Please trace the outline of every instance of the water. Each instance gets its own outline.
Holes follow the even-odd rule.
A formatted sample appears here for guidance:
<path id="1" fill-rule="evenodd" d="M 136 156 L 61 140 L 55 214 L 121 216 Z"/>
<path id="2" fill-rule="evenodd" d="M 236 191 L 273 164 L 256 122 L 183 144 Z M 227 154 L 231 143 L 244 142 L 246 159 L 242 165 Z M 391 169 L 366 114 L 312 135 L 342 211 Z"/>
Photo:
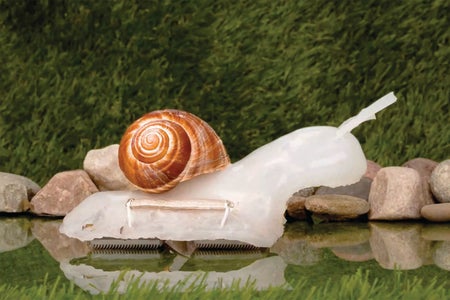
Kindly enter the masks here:
<path id="1" fill-rule="evenodd" d="M 190 259 L 167 249 L 163 251 L 148 251 L 144 253 L 109 253 L 89 254 L 89 249 L 85 243 L 61 235 L 58 230 L 61 220 L 18 216 L 14 217 L 2 216 L 0 220 L 0 285 L 5 283 L 17 286 L 29 286 L 54 281 L 59 276 L 64 283 L 72 281 L 79 287 L 92 293 L 107 290 L 112 281 L 117 280 L 124 270 L 128 270 L 123 280 L 123 289 L 132 277 L 148 280 L 160 279 L 165 280 L 171 285 L 181 280 L 188 280 L 198 275 L 203 276 L 208 287 L 225 286 L 238 279 L 244 282 L 249 278 L 255 282 L 257 288 L 264 290 L 270 285 L 284 286 L 295 285 L 296 279 L 305 276 L 317 282 L 328 280 L 338 280 L 343 274 L 354 274 L 358 269 L 369 270 L 372 277 L 391 276 L 395 269 L 405 270 L 413 276 L 418 276 L 427 280 L 436 277 L 446 281 L 449 287 L 450 255 L 450 224 L 401 223 L 397 222 L 387 223 L 378 222 L 360 223 L 326 223 L 310 225 L 304 222 L 287 223 L 284 236 L 272 247 L 265 251 L 212 251 L 196 252 Z"/>

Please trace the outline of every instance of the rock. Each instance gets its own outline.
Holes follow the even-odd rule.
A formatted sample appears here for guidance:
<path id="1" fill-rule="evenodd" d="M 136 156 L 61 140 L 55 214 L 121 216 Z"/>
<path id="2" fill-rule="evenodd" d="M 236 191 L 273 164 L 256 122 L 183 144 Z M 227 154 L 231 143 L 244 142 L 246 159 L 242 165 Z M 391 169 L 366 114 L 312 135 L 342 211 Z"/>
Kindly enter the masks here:
<path id="1" fill-rule="evenodd" d="M 92 194 L 98 192 L 97 188 L 85 171 L 81 170 L 73 170 L 58 173 L 53 176 L 49 181 L 31 200 L 31 211 L 36 214 L 41 215 L 64 216 L 69 212 L 87 197 Z"/>
<path id="2" fill-rule="evenodd" d="M 433 262 L 434 260 L 435 265 L 442 269 L 449 271 L 450 271 L 450 242 L 446 241 L 444 242 L 438 242 L 434 247 Z"/>
<path id="3" fill-rule="evenodd" d="M 77 239 L 67 237 L 59 232 L 59 227 L 63 220 L 51 220 L 33 219 L 31 223 L 32 227 L 31 229 L 33 234 L 56 261 L 60 262 L 65 261 L 69 261 L 74 258 L 87 256 L 90 250 L 88 244 Z"/>
<path id="4" fill-rule="evenodd" d="M 437 201 L 442 203 L 446 202 L 450 202 L 450 159 L 439 163 L 433 171 L 430 177 L 430 184 L 431 190 Z"/>
<path id="5" fill-rule="evenodd" d="M 114 144 L 104 148 L 91 150 L 87 154 L 84 160 L 83 165 L 84 170 L 87 172 L 100 191 L 113 190 L 134 190 L 138 189 L 134 185 L 130 183 L 121 170 L 118 163 L 118 152 L 119 144 Z"/>
<path id="6" fill-rule="evenodd" d="M 394 220 L 417 219 L 421 218 L 420 210 L 426 204 L 423 195 L 423 187 L 420 175 L 416 170 L 404 167 L 387 167 L 381 169 L 377 174 L 372 184 L 369 196 L 370 211 L 369 212 L 369 220 Z"/>
<path id="7" fill-rule="evenodd" d="M 420 235 L 422 224 L 382 223 L 371 223 L 369 224 L 371 233 L 370 238 L 370 245 L 375 259 L 383 268 L 392 270 L 395 269 L 405 270 L 416 269 L 422 266 L 427 259 L 431 250 L 431 242 L 423 240 Z"/>
<path id="8" fill-rule="evenodd" d="M 375 177 L 377 173 L 382 167 L 377 163 L 373 161 L 369 160 L 367 160 L 367 168 L 366 173 L 362 176 L 373 180 Z"/>
<path id="9" fill-rule="evenodd" d="M 432 222 L 450 222 L 450 203 L 439 203 L 437 204 L 432 204 L 426 205 L 422 207 L 421 212 L 422 217 Z"/>
<path id="10" fill-rule="evenodd" d="M 294 194 L 295 195 L 291 196 L 287 202 L 287 207 L 286 212 L 288 219 L 299 220 L 305 220 L 306 218 L 306 212 L 305 205 L 306 197 L 298 196 Z"/>
<path id="11" fill-rule="evenodd" d="M 34 195 L 41 189 L 36 183 L 29 179 L 25 177 L 9 173 L 0 172 L 0 212 L 4 212 L 13 213 L 23 212 L 28 210 L 30 205 L 29 202 Z"/>
<path id="12" fill-rule="evenodd" d="M 304 197 L 308 197 L 314 194 L 315 188 L 313 187 L 308 187 L 310 188 L 305 188 L 298 191 L 293 194 L 293 196 Z"/>
<path id="13" fill-rule="evenodd" d="M 30 230 L 30 224 L 28 219 L 24 218 L 0 218 L 0 253 L 15 250 L 27 246 L 34 238 Z"/>
<path id="14" fill-rule="evenodd" d="M 305 208 L 309 211 L 321 218 L 333 221 L 337 221 L 355 219 L 365 214 L 369 211 L 369 205 L 367 201 L 363 199 L 351 196 L 343 195 L 314 195 L 307 198 L 305 202 Z"/>
<path id="15" fill-rule="evenodd" d="M 360 181 L 356 183 L 350 185 L 337 187 L 334 188 L 322 186 L 323 187 L 319 187 L 315 193 L 315 195 L 325 195 L 329 194 L 340 195 L 347 195 L 360 198 L 367 200 L 369 196 L 372 179 L 366 177 L 362 177 Z"/>
<path id="16" fill-rule="evenodd" d="M 414 169 L 418 172 L 422 179 L 422 183 L 423 187 L 425 204 L 433 204 L 434 202 L 433 196 L 430 188 L 429 181 L 431 174 L 434 169 L 438 164 L 438 163 L 432 160 L 425 158 L 415 158 L 410 160 L 403 164 L 403 167 L 406 167 Z"/>

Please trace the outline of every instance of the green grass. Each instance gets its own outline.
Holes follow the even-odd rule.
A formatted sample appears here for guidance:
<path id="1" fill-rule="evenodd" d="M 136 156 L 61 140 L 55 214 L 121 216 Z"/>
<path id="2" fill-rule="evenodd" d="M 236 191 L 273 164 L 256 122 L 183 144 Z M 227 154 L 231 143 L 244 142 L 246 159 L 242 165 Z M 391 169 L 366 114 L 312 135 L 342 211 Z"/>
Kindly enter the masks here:
<path id="1" fill-rule="evenodd" d="M 323 283 L 314 282 L 305 277 L 299 278 L 295 286 L 271 288 L 265 291 L 257 291 L 250 283 L 239 289 L 237 284 L 225 289 L 219 289 L 205 290 L 205 286 L 201 284 L 186 286 L 183 282 L 173 287 L 160 290 L 156 282 L 150 282 L 140 287 L 137 283 L 132 283 L 124 294 L 118 294 L 115 286 L 107 294 L 91 295 L 77 288 L 73 284 L 65 285 L 58 281 L 49 285 L 45 284 L 28 288 L 23 288 L 6 285 L 0 285 L 0 299 L 107 299 L 348 299 L 429 299 L 447 299 L 450 295 L 450 290 L 439 284 L 432 278 L 431 283 L 423 284 L 422 280 L 416 277 L 408 278 L 400 271 L 394 272 L 390 278 L 370 280 L 368 272 L 359 271 L 350 275 L 344 275 L 337 281 L 329 280 Z"/>
<path id="2" fill-rule="evenodd" d="M 192 112 L 209 122 L 222 138 L 233 160 L 239 159 L 258 147 L 294 129 L 314 125 L 337 125 L 379 97 L 392 90 L 399 96 L 398 103 L 378 115 L 379 119 L 362 125 L 354 131 L 362 145 L 367 157 L 385 165 L 399 165 L 411 158 L 421 156 L 440 161 L 448 158 L 450 135 L 448 116 L 450 93 L 450 26 L 447 14 L 450 8 L 448 1 L 326 1 L 244 1 L 240 0 L 156 1 L 20 0 L 16 1 L 0 0 L 0 170 L 25 175 L 43 185 L 56 172 L 80 167 L 87 150 L 118 142 L 127 125 L 145 112 L 162 108 L 177 108 Z"/>

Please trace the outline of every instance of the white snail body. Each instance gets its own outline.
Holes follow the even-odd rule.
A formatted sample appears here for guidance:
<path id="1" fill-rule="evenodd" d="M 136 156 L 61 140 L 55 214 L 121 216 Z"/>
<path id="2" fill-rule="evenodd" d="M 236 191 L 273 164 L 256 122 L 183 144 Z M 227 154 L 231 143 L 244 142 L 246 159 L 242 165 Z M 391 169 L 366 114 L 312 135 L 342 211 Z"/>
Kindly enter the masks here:
<path id="1" fill-rule="evenodd" d="M 154 195 L 142 192 L 102 192 L 90 196 L 66 216 L 60 229 L 63 234 L 83 240 L 90 240 L 107 236 L 124 239 L 153 238 L 188 241 L 192 240 L 217 239 L 237 240 L 261 247 L 269 247 L 283 234 L 284 214 L 289 196 L 300 189 L 313 186 L 337 186 L 350 184 L 359 180 L 366 170 L 366 159 L 358 141 L 349 131 L 366 120 L 374 118 L 374 114 L 396 100 L 394 94 L 390 93 L 345 122 L 340 127 L 318 126 L 299 129 L 257 149 L 241 160 L 217 172 L 201 175 L 181 183 L 173 189 L 165 193 Z M 129 199 L 147 199 L 151 202 L 157 203 L 161 200 L 177 202 L 181 200 L 192 201 L 192 207 L 197 207 L 202 203 L 201 199 L 205 199 L 205 210 L 167 209 L 155 209 L 129 210 Z M 217 210 L 217 201 L 221 201 L 224 205 L 223 211 Z M 92 224 L 88 230 L 80 230 L 83 224 Z M 207 203 L 214 203 L 214 209 L 209 209 Z M 182 207 L 189 207 L 190 203 L 185 203 Z"/>

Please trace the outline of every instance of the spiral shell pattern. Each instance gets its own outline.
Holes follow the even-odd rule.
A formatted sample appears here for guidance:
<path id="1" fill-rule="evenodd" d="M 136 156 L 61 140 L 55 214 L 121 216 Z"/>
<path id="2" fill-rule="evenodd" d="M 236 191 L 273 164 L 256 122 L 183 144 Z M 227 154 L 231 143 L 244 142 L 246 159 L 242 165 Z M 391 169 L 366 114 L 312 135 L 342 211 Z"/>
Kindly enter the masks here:
<path id="1" fill-rule="evenodd" d="M 178 110 L 160 110 L 146 114 L 129 126 L 122 138 L 119 149 L 119 166 L 129 181 L 144 191 L 156 193 L 160 193 L 171 189 L 181 182 L 201 174 L 213 172 L 224 168 L 230 164 L 230 159 L 222 142 L 213 129 L 204 121 L 192 114 Z"/>

